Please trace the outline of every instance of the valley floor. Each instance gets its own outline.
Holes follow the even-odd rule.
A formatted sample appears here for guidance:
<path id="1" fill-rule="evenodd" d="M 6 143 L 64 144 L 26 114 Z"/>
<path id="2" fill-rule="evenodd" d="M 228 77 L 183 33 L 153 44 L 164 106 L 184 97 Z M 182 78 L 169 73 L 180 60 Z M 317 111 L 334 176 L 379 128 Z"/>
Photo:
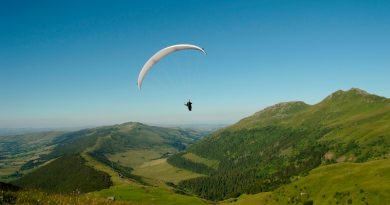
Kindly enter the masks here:
<path id="1" fill-rule="evenodd" d="M 189 196 L 176 193 L 165 184 L 161 177 L 166 176 L 172 176 L 172 173 L 176 173 L 176 171 L 171 171 L 177 169 L 166 163 L 165 159 L 160 159 L 157 163 L 149 162 L 149 165 L 154 167 L 148 167 L 148 170 L 155 170 L 150 172 L 146 172 L 146 176 L 159 176 L 146 181 L 156 183 L 152 186 L 148 186 L 142 185 L 134 181 L 124 178 L 119 177 L 118 173 L 117 173 L 109 167 L 97 161 L 84 152 L 83 157 L 87 160 L 89 165 L 99 170 L 107 173 L 110 175 L 114 185 L 108 189 L 106 189 L 88 194 L 87 195 L 98 197 L 114 197 L 118 200 L 123 201 L 130 201 L 131 203 L 142 204 L 187 204 L 189 205 L 204 204 L 208 203 L 204 200 L 194 196 Z M 182 173 L 177 172 L 178 177 L 183 177 Z M 161 169 L 161 167 L 168 167 L 168 169 Z M 160 170 L 160 175 L 155 174 Z"/>

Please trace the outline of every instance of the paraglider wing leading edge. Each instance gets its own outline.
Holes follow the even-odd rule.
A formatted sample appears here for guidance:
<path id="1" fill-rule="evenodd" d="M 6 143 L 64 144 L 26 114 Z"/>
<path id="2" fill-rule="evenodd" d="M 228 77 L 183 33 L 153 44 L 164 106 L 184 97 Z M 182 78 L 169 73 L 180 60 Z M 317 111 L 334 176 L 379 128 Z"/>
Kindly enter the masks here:
<path id="1" fill-rule="evenodd" d="M 205 50 L 202 48 L 198 46 L 189 44 L 177 44 L 179 45 L 175 45 L 167 47 L 162 49 L 156 53 L 145 63 L 140 72 L 138 77 L 138 81 L 137 83 L 139 90 L 141 89 L 143 80 L 147 74 L 157 62 L 166 56 L 172 53 L 177 51 L 191 49 L 200 51 L 206 54 Z"/>

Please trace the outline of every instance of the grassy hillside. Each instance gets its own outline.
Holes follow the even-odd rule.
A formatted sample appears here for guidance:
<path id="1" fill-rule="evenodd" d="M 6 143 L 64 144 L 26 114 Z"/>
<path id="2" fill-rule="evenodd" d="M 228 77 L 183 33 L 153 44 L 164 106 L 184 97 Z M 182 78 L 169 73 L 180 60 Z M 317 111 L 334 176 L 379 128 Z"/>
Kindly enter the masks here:
<path id="1" fill-rule="evenodd" d="M 244 193 L 255 193 L 273 190 L 282 185 L 289 183 L 292 177 L 306 174 L 311 170 L 321 165 L 347 161 L 358 162 L 384 158 L 390 151 L 390 100 L 386 98 L 372 95 L 358 89 L 352 89 L 348 91 L 338 91 L 332 94 L 316 105 L 308 105 L 302 102 L 295 102 L 281 103 L 265 109 L 231 126 L 221 130 L 191 146 L 186 152 L 172 157 L 168 160 L 171 164 L 200 173 L 205 173 L 210 176 L 183 181 L 178 185 L 183 189 L 202 197 L 213 200 L 220 200 L 237 196 Z M 208 163 L 203 159 L 203 163 L 194 158 L 183 156 L 192 156 L 187 153 L 218 163 L 218 170 L 205 172 Z"/>
<path id="2" fill-rule="evenodd" d="M 103 172 L 98 171 L 86 165 L 84 159 L 77 155 L 67 155 L 59 158 L 44 166 L 39 168 L 33 172 L 28 174 L 22 178 L 15 181 L 13 183 L 21 187 L 41 189 L 50 192 L 66 193 L 77 192 L 84 193 L 107 188 L 112 185 L 109 175 Z"/>
<path id="3" fill-rule="evenodd" d="M 117 186 L 109 189 L 103 190 L 95 195 L 102 197 L 114 196 L 118 199 L 125 201 L 130 201 L 131 203 L 138 204 L 163 205 L 179 205 L 183 204 L 190 205 L 195 205 L 208 204 L 199 198 L 192 196 L 188 196 L 174 193 L 174 192 L 162 188 L 150 187 L 123 186 Z"/>
<path id="4" fill-rule="evenodd" d="M 383 160 L 377 160 L 359 164 L 355 163 L 343 163 L 330 165 L 321 167 L 310 172 L 310 174 L 295 181 L 293 183 L 283 187 L 275 192 L 277 196 L 279 195 L 285 199 L 281 202 L 288 202 L 289 198 L 294 199 L 292 198 L 298 199 L 302 194 L 300 193 L 306 193 L 308 200 L 313 200 L 317 204 L 347 204 L 349 200 L 356 203 L 353 204 L 380 204 L 390 201 L 390 159 L 385 159 Z"/>
<path id="5" fill-rule="evenodd" d="M 265 205 L 282 204 L 310 204 L 310 202 L 317 205 L 334 204 L 384 204 L 390 200 L 390 159 L 384 159 L 361 163 L 351 163 L 347 162 L 319 167 L 313 170 L 306 176 L 297 178 L 290 184 L 282 186 L 271 193 L 263 193 L 252 195 L 245 195 L 241 196 L 236 200 L 229 200 L 236 202 L 232 203 L 226 202 L 223 204 L 257 204 L 261 203 Z"/>
<path id="6" fill-rule="evenodd" d="M 28 204 L 51 205 L 70 205 L 68 204 L 77 205 L 101 205 L 105 204 L 120 205 L 130 205 L 135 204 L 127 201 L 116 200 L 114 201 L 108 201 L 106 198 L 86 195 L 69 195 L 49 193 L 44 192 L 35 190 L 23 190 L 19 191 L 14 191 L 0 192 L 0 204 Z"/>

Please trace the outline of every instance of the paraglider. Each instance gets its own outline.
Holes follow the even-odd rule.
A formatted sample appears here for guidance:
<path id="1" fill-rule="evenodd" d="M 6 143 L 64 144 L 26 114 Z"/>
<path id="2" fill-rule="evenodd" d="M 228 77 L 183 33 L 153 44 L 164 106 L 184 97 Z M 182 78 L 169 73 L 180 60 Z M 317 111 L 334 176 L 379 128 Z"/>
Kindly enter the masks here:
<path id="1" fill-rule="evenodd" d="M 183 105 L 187 106 L 189 111 L 192 111 L 192 103 L 189 99 L 189 101 Z"/>
<path id="2" fill-rule="evenodd" d="M 146 75 L 153 67 L 156 63 L 166 56 L 174 52 L 182 50 L 189 50 L 187 49 L 197 50 L 206 54 L 205 50 L 202 48 L 198 46 L 189 44 L 179 44 L 177 45 L 173 45 L 160 50 L 156 53 L 145 63 L 140 72 L 138 77 L 138 81 L 137 83 L 139 90 L 141 90 L 142 84 L 144 79 Z"/>
<path id="3" fill-rule="evenodd" d="M 168 55 L 174 52 L 184 50 L 196 50 L 201 52 L 205 54 L 206 56 L 206 53 L 204 49 L 198 46 L 189 44 L 176 44 L 178 45 L 173 45 L 162 49 L 153 55 L 144 65 L 141 70 L 139 74 L 137 83 L 139 91 L 140 89 L 141 91 L 142 84 L 144 79 L 148 72 L 152 69 L 155 64 Z M 192 102 L 189 101 L 185 104 L 188 108 L 190 112 L 192 109 Z"/>

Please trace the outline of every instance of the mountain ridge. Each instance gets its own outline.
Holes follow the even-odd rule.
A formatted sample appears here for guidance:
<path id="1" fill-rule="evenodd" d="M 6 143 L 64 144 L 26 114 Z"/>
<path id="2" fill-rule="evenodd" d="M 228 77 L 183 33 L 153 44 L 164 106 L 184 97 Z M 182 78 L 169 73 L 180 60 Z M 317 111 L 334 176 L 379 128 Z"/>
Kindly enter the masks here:
<path id="1" fill-rule="evenodd" d="M 338 105 L 343 103 L 350 98 L 361 100 L 363 102 L 371 103 L 378 102 L 389 102 L 390 99 L 383 97 L 371 94 L 363 90 L 356 88 L 352 88 L 346 91 L 339 90 L 329 95 L 319 102 L 315 104 L 310 105 L 302 101 L 293 101 L 278 103 L 274 105 L 265 108 L 257 112 L 252 115 L 241 120 L 235 124 L 227 127 L 224 129 L 237 128 L 237 125 L 248 121 L 255 120 L 256 122 L 256 118 L 260 118 L 270 116 L 276 120 L 281 119 L 287 114 L 291 114 L 302 111 L 306 109 L 312 109 L 311 112 L 315 112 L 323 106 L 327 106 L 330 104 Z M 272 123 L 276 123 L 273 120 Z"/>
<path id="2" fill-rule="evenodd" d="M 208 177 L 192 179 L 181 182 L 181 188 L 202 197 L 213 200 L 220 200 L 244 193 L 256 193 L 260 191 L 269 191 L 281 185 L 289 182 L 291 177 L 304 174 L 312 169 L 325 164 L 347 161 L 356 162 L 364 162 L 370 160 L 383 158 L 387 155 L 390 149 L 390 99 L 370 94 L 357 88 L 353 88 L 347 91 L 337 91 L 326 97 L 319 103 L 311 105 L 298 101 L 277 104 L 264 109 L 242 120 L 235 124 L 218 131 L 190 146 L 186 152 L 211 160 L 219 161 L 219 169 L 215 172 L 210 172 Z M 185 158 L 175 155 L 175 165 L 182 165 L 182 168 L 194 169 L 201 166 L 189 162 Z"/>

